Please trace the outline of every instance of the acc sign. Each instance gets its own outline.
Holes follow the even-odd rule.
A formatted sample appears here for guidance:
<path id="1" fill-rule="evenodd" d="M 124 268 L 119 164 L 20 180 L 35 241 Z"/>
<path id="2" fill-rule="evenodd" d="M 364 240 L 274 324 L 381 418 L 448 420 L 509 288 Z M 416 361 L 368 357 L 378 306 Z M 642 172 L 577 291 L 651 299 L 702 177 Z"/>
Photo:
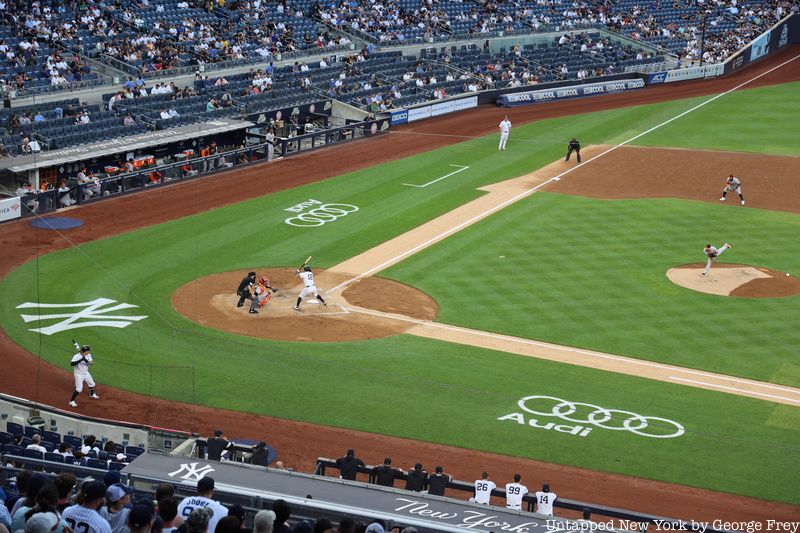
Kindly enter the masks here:
<path id="1" fill-rule="evenodd" d="M 321 204 L 317 207 L 301 213 L 295 216 L 285 219 L 285 223 L 292 226 L 301 227 L 317 227 L 336 220 L 349 214 L 358 211 L 359 207 L 349 204 L 331 203 L 329 204 Z"/>
<path id="2" fill-rule="evenodd" d="M 626 431 L 640 436 L 654 438 L 675 438 L 684 434 L 685 429 L 681 424 L 665 418 L 644 416 L 632 412 L 605 408 L 591 404 L 570 401 L 548 396 L 527 396 L 518 401 L 519 409 L 537 417 L 528 419 L 528 425 L 535 428 L 555 431 L 585 437 L 595 428 L 617 431 Z M 499 418 L 497 420 L 513 420 L 520 424 L 525 424 L 525 416 L 521 413 L 513 413 Z M 543 423 L 539 421 L 541 417 L 556 418 L 572 424 L 559 424 L 552 422 Z"/>

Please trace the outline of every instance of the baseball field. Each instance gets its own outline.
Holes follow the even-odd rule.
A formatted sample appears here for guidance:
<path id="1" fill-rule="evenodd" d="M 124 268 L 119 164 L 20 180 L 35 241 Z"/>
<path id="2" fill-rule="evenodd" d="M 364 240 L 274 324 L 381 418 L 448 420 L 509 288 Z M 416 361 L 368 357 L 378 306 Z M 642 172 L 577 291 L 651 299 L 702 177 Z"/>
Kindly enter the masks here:
<path id="1" fill-rule="evenodd" d="M 0 322 L 9 338 L 47 362 L 67 369 L 73 338 L 92 345 L 97 363 L 91 371 L 99 384 L 145 395 L 153 401 L 170 400 L 536 460 L 800 505 L 800 253 L 800 146 L 799 82 L 516 124 L 515 119 L 507 151 L 497 151 L 498 134 L 465 137 L 454 144 L 163 223 L 71 246 L 27 261 L 3 278 Z M 236 306 L 235 285 L 252 269 L 280 289 L 256 316 Z M 292 274 L 308 255 L 327 307 L 304 301 L 301 313 L 291 309 L 301 284 Z M 703 245 L 732 244 L 704 280 L 694 270 L 704 264 Z M 738 175 L 747 204 L 732 193 L 719 202 L 726 175 Z M 583 164 L 562 161 L 570 137 L 581 140 Z M 690 271 L 684 287 L 666 275 L 671 269 Z M 265 183 L 281 172 L 280 162 L 261 169 Z M 185 203 L 197 202 L 204 192 L 200 186 L 185 192 Z M 62 408 L 66 406 L 72 384 L 64 371 Z M 69 240 L 70 234 L 37 234 L 36 239 Z M 390 137 L 427 135 L 401 128 Z M 90 402 L 83 394 L 78 411 Z"/>

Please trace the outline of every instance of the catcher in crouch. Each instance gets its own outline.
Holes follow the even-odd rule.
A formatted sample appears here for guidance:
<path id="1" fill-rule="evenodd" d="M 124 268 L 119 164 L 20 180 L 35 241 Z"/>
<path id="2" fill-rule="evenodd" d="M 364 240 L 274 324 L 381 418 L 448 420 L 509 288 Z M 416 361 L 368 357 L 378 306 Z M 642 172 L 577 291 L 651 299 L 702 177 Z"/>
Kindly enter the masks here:
<path id="1" fill-rule="evenodd" d="M 258 303 L 258 307 L 263 307 L 271 298 L 272 293 L 276 292 L 279 290 L 271 286 L 268 278 L 262 276 L 259 280 L 255 288 L 255 293 Z"/>

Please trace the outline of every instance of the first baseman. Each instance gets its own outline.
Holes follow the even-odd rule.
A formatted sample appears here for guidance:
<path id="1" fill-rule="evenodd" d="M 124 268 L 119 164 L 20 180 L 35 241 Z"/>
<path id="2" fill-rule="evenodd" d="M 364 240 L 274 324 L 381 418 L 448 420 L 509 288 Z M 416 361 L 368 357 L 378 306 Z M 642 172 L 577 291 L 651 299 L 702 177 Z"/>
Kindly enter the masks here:
<path id="1" fill-rule="evenodd" d="M 296 304 L 292 309 L 299 311 L 301 302 L 304 297 L 311 294 L 324 305 L 327 306 L 327 304 L 323 298 L 319 295 L 314 281 L 314 277 L 310 266 L 305 266 L 302 271 L 296 269 L 296 275 L 300 277 L 303 281 L 305 286 L 301 291 L 297 299 Z"/>
<path id="2" fill-rule="evenodd" d="M 506 114 L 503 119 L 499 124 L 500 132 L 500 138 L 498 150 L 506 150 L 506 145 L 509 134 L 512 125 Z"/>
<path id="3" fill-rule="evenodd" d="M 568 150 L 566 155 L 565 162 L 568 162 L 572 153 L 576 151 L 577 161 L 579 163 L 581 163 L 580 146 L 579 142 L 576 138 L 572 138 L 568 145 Z"/>
<path id="4" fill-rule="evenodd" d="M 732 174 L 727 177 L 720 201 L 726 201 L 726 194 L 729 192 L 735 192 L 740 196 L 741 205 L 745 205 L 745 201 L 743 195 L 741 191 L 741 180 L 740 180 Z"/>
<path id="5" fill-rule="evenodd" d="M 702 272 L 701 276 L 707 276 L 714 260 L 726 250 L 733 247 L 729 243 L 725 243 L 718 249 L 710 244 L 706 245 L 703 251 L 707 258 L 707 263 L 703 273 Z"/>
<path id="6" fill-rule="evenodd" d="M 95 390 L 95 383 L 89 371 L 89 367 L 93 364 L 93 359 L 91 353 L 91 347 L 88 345 L 79 346 L 73 339 L 73 345 L 80 351 L 72 357 L 70 364 L 73 368 L 75 384 L 75 389 L 69 402 L 70 407 L 77 407 L 76 398 L 82 392 L 84 382 L 88 385 L 89 389 L 90 398 L 95 399 L 100 399 Z"/>

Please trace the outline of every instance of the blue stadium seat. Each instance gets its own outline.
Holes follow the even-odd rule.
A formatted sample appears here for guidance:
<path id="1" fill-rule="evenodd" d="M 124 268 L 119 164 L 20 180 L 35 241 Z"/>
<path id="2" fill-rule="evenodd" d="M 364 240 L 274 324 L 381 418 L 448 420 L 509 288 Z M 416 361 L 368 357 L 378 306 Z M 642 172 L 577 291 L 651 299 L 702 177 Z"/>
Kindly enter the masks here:
<path id="1" fill-rule="evenodd" d="M 32 436 L 37 434 L 41 435 L 42 431 L 42 430 L 36 427 L 30 426 L 26 426 L 24 429 L 24 435 L 29 438 L 30 438 L 34 437 Z"/>
<path id="2" fill-rule="evenodd" d="M 65 463 L 65 457 L 59 453 L 55 453 L 49 452 L 44 454 L 44 456 L 45 460 L 53 462 Z"/>
<path id="3" fill-rule="evenodd" d="M 24 449 L 22 453 L 23 456 L 28 458 L 44 460 L 44 455 L 43 453 L 36 450 L 28 449 Z"/>
<path id="4" fill-rule="evenodd" d="M 24 449 L 22 447 L 10 444 L 5 444 L 3 453 L 5 454 L 17 456 L 23 456 Z"/>
<path id="5" fill-rule="evenodd" d="M 135 446 L 126 446 L 124 452 L 127 455 L 136 457 L 140 455 L 145 452 L 144 448 L 139 447 Z"/>
<path id="6" fill-rule="evenodd" d="M 108 465 L 107 461 L 97 459 L 93 459 L 89 458 L 87 462 L 87 466 L 91 468 L 101 469 L 104 470 L 108 470 Z"/>
<path id="7" fill-rule="evenodd" d="M 112 471 L 119 471 L 123 469 L 127 465 L 123 463 L 111 462 L 112 463 L 108 464 L 108 469 Z"/>
<path id="8" fill-rule="evenodd" d="M 13 435 L 24 435 L 24 427 L 20 424 L 8 421 L 7 424 L 7 431 Z M 20 137 L 16 135 L 12 137 L 12 144 L 17 142 L 21 142 L 21 139 L 17 140 L 16 137 Z"/>
<path id="9" fill-rule="evenodd" d="M 0 432 L 0 444 L 9 444 L 13 442 L 13 435 L 10 433 L 3 431 L 4 432 Z"/>
<path id="10" fill-rule="evenodd" d="M 50 442 L 57 446 L 61 443 L 61 436 L 59 433 L 51 431 L 42 431 L 42 440 L 45 441 Z"/>
<path id="11" fill-rule="evenodd" d="M 75 451 L 79 450 L 82 446 L 82 439 L 76 436 L 72 435 L 63 435 L 63 441 L 71 446 Z"/>

